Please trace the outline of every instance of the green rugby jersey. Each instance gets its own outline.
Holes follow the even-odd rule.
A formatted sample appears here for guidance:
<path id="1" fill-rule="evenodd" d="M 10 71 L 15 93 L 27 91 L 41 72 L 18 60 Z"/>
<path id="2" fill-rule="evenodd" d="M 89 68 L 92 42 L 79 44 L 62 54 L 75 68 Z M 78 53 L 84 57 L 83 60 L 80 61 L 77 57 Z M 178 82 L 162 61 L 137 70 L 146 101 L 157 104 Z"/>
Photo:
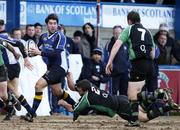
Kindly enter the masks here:
<path id="1" fill-rule="evenodd" d="M 120 33 L 119 39 L 124 43 L 128 43 L 129 57 L 130 61 L 131 60 L 139 58 L 150 58 L 150 53 L 153 47 L 155 46 L 152 35 L 149 30 L 148 30 L 141 25 L 143 24 L 134 24 L 125 28 L 121 34 Z"/>
<path id="2" fill-rule="evenodd" d="M 1 51 L 3 47 L 1 45 L 0 48 L 0 66 L 4 64 L 3 58 L 2 55 L 2 51 Z"/>

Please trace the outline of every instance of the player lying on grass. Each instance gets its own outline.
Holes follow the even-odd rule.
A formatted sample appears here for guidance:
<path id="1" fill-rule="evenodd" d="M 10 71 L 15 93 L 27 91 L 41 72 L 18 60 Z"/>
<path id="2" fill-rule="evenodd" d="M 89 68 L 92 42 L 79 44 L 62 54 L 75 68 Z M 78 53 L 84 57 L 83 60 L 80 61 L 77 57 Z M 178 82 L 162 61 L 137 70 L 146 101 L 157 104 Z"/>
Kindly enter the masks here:
<path id="1" fill-rule="evenodd" d="M 95 108 L 94 109 L 107 114 L 108 116 L 112 117 L 116 114 L 117 114 L 122 118 L 128 121 L 128 122 L 127 126 L 129 126 L 128 123 L 132 123 L 131 116 L 132 118 L 130 103 L 128 99 L 128 97 L 121 95 L 117 96 L 115 95 L 111 95 L 104 91 L 99 89 L 90 82 L 88 80 L 84 80 L 80 81 L 75 85 L 73 84 L 72 75 L 68 74 L 67 78 L 68 80 L 68 84 L 71 90 L 75 90 L 76 91 L 80 94 L 81 98 L 78 103 L 74 106 L 71 105 L 62 100 L 59 103 L 70 111 L 74 111 L 74 115 L 73 120 L 77 119 L 80 113 L 80 112 L 89 107 Z M 154 93 L 150 93 L 145 91 L 138 93 L 138 98 L 140 106 L 139 107 L 139 113 L 138 117 L 141 122 L 146 122 L 164 114 L 164 113 L 168 112 L 172 110 L 180 110 L 180 106 L 173 102 L 171 95 L 171 91 L 167 89 L 157 89 Z M 138 125 L 134 124 L 135 125 L 129 125 L 132 126 L 139 126 L 139 123 Z"/>

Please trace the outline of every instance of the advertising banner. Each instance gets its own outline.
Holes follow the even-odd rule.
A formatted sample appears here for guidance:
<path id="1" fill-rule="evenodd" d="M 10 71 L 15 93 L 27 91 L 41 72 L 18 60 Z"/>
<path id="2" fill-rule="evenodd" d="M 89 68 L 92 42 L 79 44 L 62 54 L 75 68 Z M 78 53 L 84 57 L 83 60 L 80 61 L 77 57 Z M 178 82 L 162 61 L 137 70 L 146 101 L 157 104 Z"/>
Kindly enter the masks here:
<path id="1" fill-rule="evenodd" d="M 174 8 L 169 7 L 151 6 L 137 6 L 139 5 L 133 6 L 132 4 L 130 5 L 103 5 L 102 10 L 102 26 L 105 27 L 112 27 L 115 25 L 122 25 L 120 26 L 125 27 L 128 25 L 127 22 L 127 13 L 133 10 L 139 12 L 141 18 L 141 22 L 144 26 L 145 27 L 151 29 L 157 29 L 159 28 L 159 24 L 164 22 L 168 24 L 169 28 L 172 29 L 175 15 L 175 11 Z"/>
<path id="2" fill-rule="evenodd" d="M 159 74 L 159 84 L 161 88 L 168 88 L 172 89 L 173 93 L 173 99 L 176 103 L 180 104 L 180 69 L 162 69 L 161 67 Z"/>
<path id="3" fill-rule="evenodd" d="M 6 1 L 0 1 L 0 19 L 3 19 L 6 23 Z"/>
<path id="4" fill-rule="evenodd" d="M 21 1 L 20 4 L 20 25 L 33 24 L 37 22 L 41 23 L 41 24 L 45 25 L 44 19 L 46 18 L 48 14 L 52 13 L 56 13 L 59 17 L 60 19 L 60 23 L 65 25 L 66 26 L 81 26 L 87 22 L 91 22 L 94 25 L 96 25 L 97 21 L 96 2 L 86 2 L 82 3 L 78 2 L 71 3 L 73 2 L 43 1 L 37 1 L 39 2 L 33 1 Z M 170 29 L 173 29 L 174 20 L 175 16 L 175 10 L 173 7 L 155 6 L 157 5 L 152 6 L 132 4 L 116 4 L 118 3 L 113 4 L 101 3 L 100 16 L 100 27 L 112 27 L 115 25 L 121 25 L 122 27 L 126 27 L 127 25 L 127 15 L 129 11 L 134 10 L 138 11 L 141 17 L 142 24 L 147 28 L 152 29 L 158 29 L 160 23 L 164 22 L 167 23 Z M 6 1 L 0 1 L 0 19 L 4 19 L 6 23 Z"/>
<path id="5" fill-rule="evenodd" d="M 45 24 L 44 20 L 47 16 L 47 15 L 51 13 L 55 13 L 59 16 L 60 20 L 60 24 L 61 23 L 67 26 L 81 26 L 87 22 L 90 22 L 95 25 L 96 23 L 96 4 L 94 3 L 74 3 L 66 2 L 68 3 L 54 2 L 27 2 L 27 23 L 31 23 L 32 24 L 36 22 L 40 22 L 41 24 Z"/>

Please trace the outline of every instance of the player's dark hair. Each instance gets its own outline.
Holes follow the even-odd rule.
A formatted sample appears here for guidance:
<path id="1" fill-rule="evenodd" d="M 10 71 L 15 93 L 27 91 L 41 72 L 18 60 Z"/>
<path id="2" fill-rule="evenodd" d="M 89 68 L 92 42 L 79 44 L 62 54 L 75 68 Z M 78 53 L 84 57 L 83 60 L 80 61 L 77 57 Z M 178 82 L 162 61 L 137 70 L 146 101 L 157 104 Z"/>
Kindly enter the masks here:
<path id="1" fill-rule="evenodd" d="M 51 20 L 52 18 L 52 20 L 56 20 L 58 24 L 59 22 L 59 20 L 57 15 L 53 13 L 51 14 L 50 14 L 46 17 L 45 22 L 47 25 L 50 19 Z"/>
<path id="2" fill-rule="evenodd" d="M 85 79 L 83 80 L 82 80 L 77 83 L 76 84 L 75 86 L 79 88 L 82 88 L 83 91 L 86 91 L 91 88 L 91 82 L 89 80 Z"/>
<path id="3" fill-rule="evenodd" d="M 139 13 L 135 11 L 132 11 L 128 13 L 127 20 L 129 20 L 133 23 L 131 24 L 140 23 L 140 17 Z"/>

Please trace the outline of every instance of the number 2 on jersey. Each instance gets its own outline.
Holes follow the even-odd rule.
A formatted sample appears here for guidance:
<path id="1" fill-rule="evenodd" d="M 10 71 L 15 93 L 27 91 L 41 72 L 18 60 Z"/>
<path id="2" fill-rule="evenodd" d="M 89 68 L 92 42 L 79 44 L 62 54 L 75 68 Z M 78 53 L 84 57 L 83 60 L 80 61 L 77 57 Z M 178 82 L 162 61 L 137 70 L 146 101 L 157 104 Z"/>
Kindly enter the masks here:
<path id="1" fill-rule="evenodd" d="M 91 87 L 91 90 L 97 94 L 98 95 L 100 95 L 100 90 L 96 89 L 95 87 Z"/>

